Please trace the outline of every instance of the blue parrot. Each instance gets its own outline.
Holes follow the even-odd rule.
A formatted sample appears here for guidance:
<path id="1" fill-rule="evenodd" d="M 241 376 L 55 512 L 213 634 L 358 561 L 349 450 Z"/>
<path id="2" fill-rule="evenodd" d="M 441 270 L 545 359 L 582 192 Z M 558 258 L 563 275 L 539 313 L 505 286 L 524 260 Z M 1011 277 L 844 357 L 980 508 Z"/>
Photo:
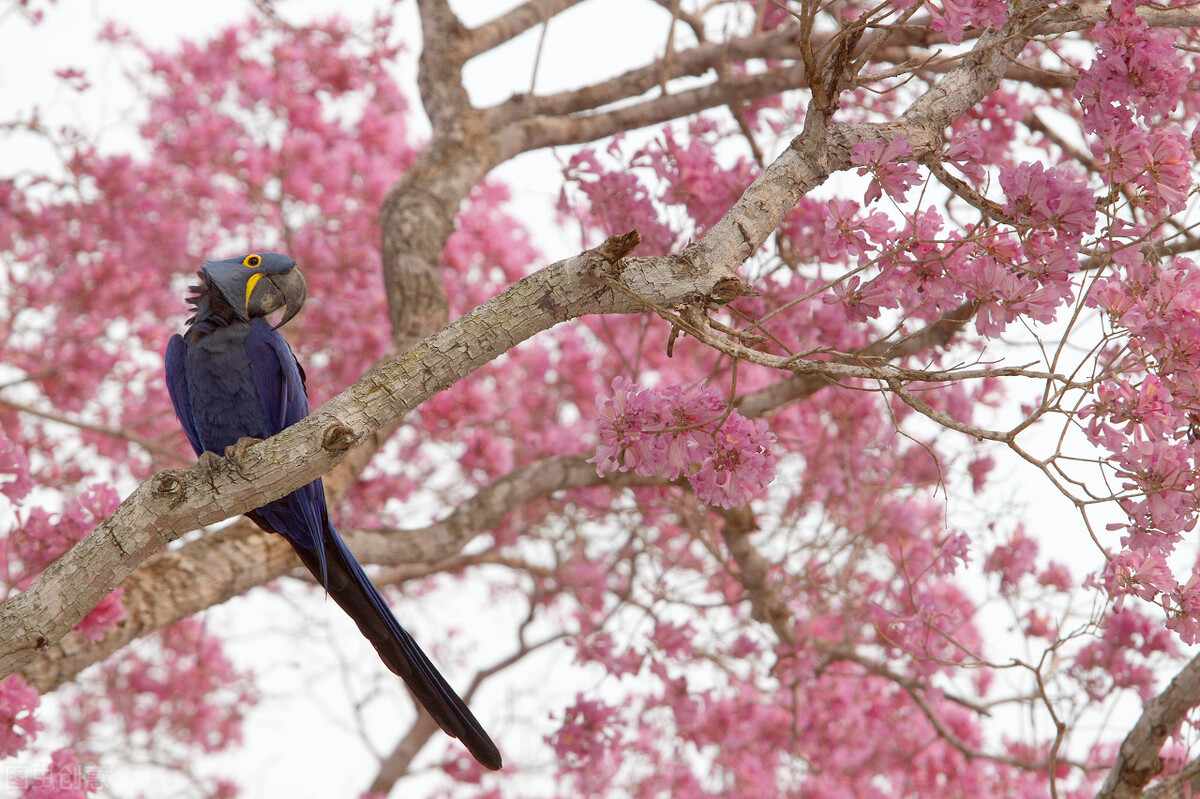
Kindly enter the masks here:
<path id="1" fill-rule="evenodd" d="M 165 356 L 166 380 L 173 406 L 191 445 L 202 461 L 227 452 L 235 458 L 248 443 L 244 439 L 266 439 L 309 415 L 304 372 L 278 328 L 298 314 L 306 297 L 306 282 L 291 258 L 281 253 L 261 252 L 221 261 L 205 261 L 188 301 L 195 309 L 185 334 L 171 337 Z M 309 570 L 354 621 L 391 671 L 403 678 L 412 693 L 448 735 L 458 738 L 482 765 L 493 770 L 501 768 L 501 754 L 473 714 L 394 616 L 330 521 L 320 478 L 296 491 L 246 514 L 261 529 L 284 536 Z M 267 316 L 282 309 L 282 319 L 273 327 Z"/>

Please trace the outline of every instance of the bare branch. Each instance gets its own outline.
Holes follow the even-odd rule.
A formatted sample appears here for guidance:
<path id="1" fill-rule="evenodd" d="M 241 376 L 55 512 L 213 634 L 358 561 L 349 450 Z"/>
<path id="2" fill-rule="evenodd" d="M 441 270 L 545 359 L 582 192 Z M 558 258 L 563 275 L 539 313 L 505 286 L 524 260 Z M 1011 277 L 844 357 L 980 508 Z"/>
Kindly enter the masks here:
<path id="1" fill-rule="evenodd" d="M 607 80 L 582 88 L 539 97 L 517 96 L 485 111 L 494 123 L 499 124 L 536 117 L 550 117 L 595 110 L 607 105 L 640 96 L 662 85 L 665 80 L 701 76 L 725 63 L 738 62 L 754 59 L 794 59 L 798 56 L 796 28 L 791 27 L 765 34 L 734 38 L 724 42 L 705 43 L 671 55 L 669 60 L 660 59 Z"/>
<path id="2" fill-rule="evenodd" d="M 1177 799 L 1181 797 L 1195 797 L 1200 790 L 1200 760 L 1194 759 L 1187 762 L 1178 773 L 1145 790 L 1141 794 L 1141 799 Z"/>
<path id="3" fill-rule="evenodd" d="M 42 410 L 0 397 L 0 405 L 22 413 L 89 432 L 129 442 L 138 446 L 153 456 L 166 459 L 172 462 L 183 462 L 177 452 L 163 447 L 159 442 L 147 439 L 122 430 L 94 424 L 64 415 Z"/>
<path id="4" fill-rule="evenodd" d="M 749 536 L 757 527 L 753 514 L 747 506 L 720 512 L 724 522 L 721 529 L 723 539 L 738 568 L 737 579 L 745 589 L 752 609 L 752 618 L 771 627 L 780 640 L 792 646 L 797 643 L 791 614 L 775 587 L 768 580 L 770 564 L 749 541 Z"/>
<path id="5" fill-rule="evenodd" d="M 807 81 L 802 63 L 754 74 L 733 76 L 726 80 L 718 80 L 704 86 L 674 94 L 661 96 L 638 103 L 588 115 L 530 118 L 513 129 L 520 132 L 519 136 L 505 136 L 504 153 L 512 155 L 531 149 L 591 141 L 627 130 L 654 125 L 734 102 L 758 99 L 805 86 Z"/>
<path id="6" fill-rule="evenodd" d="M 554 16 L 580 3 L 582 0 L 529 0 L 523 4 L 490 21 L 470 30 L 465 46 L 469 59 L 494 49 L 536 26 L 547 22 Z"/>

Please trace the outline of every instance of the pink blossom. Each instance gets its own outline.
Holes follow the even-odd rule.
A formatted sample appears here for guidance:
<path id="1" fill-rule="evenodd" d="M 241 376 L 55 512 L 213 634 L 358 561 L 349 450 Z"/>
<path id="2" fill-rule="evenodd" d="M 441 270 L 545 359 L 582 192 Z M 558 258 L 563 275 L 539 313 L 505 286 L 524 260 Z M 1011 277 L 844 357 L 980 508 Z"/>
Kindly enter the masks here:
<path id="1" fill-rule="evenodd" d="M 223 651 L 221 641 L 205 631 L 202 622 L 189 618 L 168 627 L 159 634 L 157 653 L 125 652 L 117 661 L 104 664 L 102 679 L 106 689 L 106 716 L 118 720 L 127 734 L 144 734 L 174 740 L 203 752 L 223 751 L 241 742 L 241 726 L 244 715 L 257 700 L 256 691 L 247 683 L 248 673 L 233 668 Z M 75 713 L 85 719 L 91 716 L 87 707 L 96 698 L 80 695 Z"/>
<path id="2" fill-rule="evenodd" d="M 36 690 L 29 686 L 21 676 L 14 674 L 0 681 L 0 759 L 10 757 L 26 749 L 42 728 L 42 724 L 33 716 L 40 703 L 40 698 Z"/>
<path id="3" fill-rule="evenodd" d="M 1126 595 L 1135 595 L 1146 600 L 1153 600 L 1160 592 L 1174 590 L 1176 583 L 1167 565 L 1164 553 L 1157 551 L 1133 550 L 1125 549 L 1108 562 L 1101 578 L 1106 589 L 1113 596 L 1117 598 L 1116 609 L 1120 611 Z"/>
<path id="4" fill-rule="evenodd" d="M 968 26 L 998 28 L 1004 25 L 1008 18 L 1007 5 L 997 0 L 942 0 L 942 14 L 934 7 L 931 13 L 933 29 L 945 34 L 952 45 L 962 43 L 964 31 Z"/>
<path id="5" fill-rule="evenodd" d="M 719 163 L 715 145 L 720 140 L 716 130 L 704 117 L 695 117 L 689 125 L 689 135 L 682 143 L 670 127 L 665 129 L 661 138 L 639 152 L 638 156 L 647 158 L 656 175 L 665 184 L 662 196 L 663 202 L 684 207 L 695 222 L 697 232 L 704 232 L 719 220 L 756 176 L 759 169 L 748 159 L 742 156 L 731 165 Z"/>
<path id="6" fill-rule="evenodd" d="M 752 423 L 735 411 L 723 412 L 720 395 L 710 388 L 689 394 L 676 385 L 655 392 L 635 385 L 629 378 L 617 377 L 612 384 L 613 396 L 600 405 L 597 427 L 600 443 L 592 459 L 601 475 L 614 470 L 631 471 L 644 476 L 661 476 L 669 480 L 685 475 L 702 500 L 725 508 L 745 503 L 773 480 L 775 473 L 774 458 L 769 449 L 774 440 L 762 419 Z"/>
<path id="7" fill-rule="evenodd" d="M 1033 572 L 1038 551 L 1037 542 L 1025 535 L 1024 530 L 1018 527 L 1008 543 L 996 546 L 984 561 L 984 572 L 999 574 L 1001 589 L 1008 593 L 1015 592 L 1022 577 Z"/>
<path id="8" fill-rule="evenodd" d="M 1115 123 L 1127 128 L 1133 123 L 1135 113 L 1147 124 L 1157 122 L 1174 108 L 1186 90 L 1187 81 L 1184 65 L 1169 33 L 1149 28 L 1130 3 L 1114 5 L 1110 12 L 1110 19 L 1097 25 L 1094 31 L 1099 47 L 1096 59 L 1081 75 L 1074 92 L 1083 107 L 1085 125 L 1093 131 L 1103 130 Z"/>
<path id="9" fill-rule="evenodd" d="M 630 471 L 650 477 L 667 466 L 667 460 L 661 457 L 662 451 L 659 440 L 654 431 L 663 429 L 664 421 L 659 404 L 653 394 L 624 377 L 616 377 L 612 383 L 612 398 L 601 405 L 598 418 L 598 431 L 600 443 L 591 462 L 596 462 L 598 475 L 615 470 Z M 670 480 L 677 476 L 683 468 L 681 463 L 677 470 L 673 465 L 666 475 Z"/>
<path id="10" fill-rule="evenodd" d="M 980 163 L 984 153 L 978 130 L 967 130 L 949 141 L 943 155 L 944 160 L 954 164 L 957 168 L 974 181 L 978 182 L 982 180 L 985 173 Z"/>
<path id="11" fill-rule="evenodd" d="M 125 610 L 121 601 L 124 591 L 120 587 L 101 600 L 74 628 L 87 640 L 92 643 L 100 641 L 108 631 L 125 618 Z"/>
<path id="12" fill-rule="evenodd" d="M 1046 565 L 1038 576 L 1038 582 L 1044 586 L 1050 587 L 1063 592 L 1069 591 L 1075 585 L 1075 580 L 1066 566 L 1056 562 L 1051 562 Z"/>
<path id="13" fill-rule="evenodd" d="M 598 700 L 587 700 L 579 693 L 573 706 L 567 709 L 563 723 L 557 732 L 551 736 L 551 742 L 558 757 L 568 761 L 575 760 L 601 761 L 613 758 L 612 747 L 616 742 L 613 731 L 618 709 Z"/>
<path id="14" fill-rule="evenodd" d="M 61 80 L 72 89 L 78 92 L 82 92 L 88 89 L 91 85 L 84 71 L 77 68 L 63 68 L 54 71 L 55 76 Z"/>
<path id="15" fill-rule="evenodd" d="M 24 451 L 8 438 L 4 431 L 0 428 L 0 477 L 6 478 L 0 484 L 0 491 L 11 500 L 20 500 L 24 498 L 33 486 L 30 474 L 30 466 L 28 458 Z"/>
<path id="16" fill-rule="evenodd" d="M 832 286 L 832 293 L 822 298 L 824 302 L 832 304 L 836 303 L 845 309 L 847 316 L 853 321 L 862 321 L 878 317 L 882 308 L 893 307 L 897 304 L 894 292 L 885 280 L 876 280 L 860 288 L 861 278 L 855 275 Z"/>
<path id="17" fill-rule="evenodd" d="M 1183 209 L 1192 187 L 1191 168 L 1193 157 L 1187 137 L 1175 125 L 1150 132 L 1145 149 L 1137 151 L 1140 158 L 1135 161 L 1138 171 L 1134 183 L 1143 190 L 1144 196 L 1141 201 L 1154 215 L 1177 213 Z"/>
<path id="18" fill-rule="evenodd" d="M 885 144 L 877 140 L 860 142 L 854 146 L 851 162 L 862 167 L 858 171 L 859 175 L 873 174 L 863 202 L 869 206 L 885 192 L 894 199 L 904 201 L 908 189 L 920 180 L 916 164 L 911 161 L 900 163 L 900 159 L 911 158 L 912 152 L 905 137 L 900 136 Z"/>
<path id="19" fill-rule="evenodd" d="M 1170 635 L 1163 630 L 1159 623 L 1132 609 L 1127 609 L 1106 615 L 1101 636 L 1096 640 L 1087 643 L 1075 657 L 1071 670 L 1071 675 L 1084 682 L 1089 694 L 1097 698 L 1108 696 L 1115 689 L 1132 688 L 1144 702 L 1154 694 L 1158 681 L 1150 658 L 1157 654 L 1174 654 L 1177 648 Z"/>
<path id="20" fill-rule="evenodd" d="M 974 458 L 968 465 L 968 471 L 970 475 L 972 483 L 972 490 L 977 493 L 983 490 L 988 476 L 995 467 L 995 459 L 990 455 L 983 455 L 985 456 Z"/>
<path id="21" fill-rule="evenodd" d="M 641 235 L 641 246 L 649 253 L 664 253 L 669 251 L 675 239 L 674 232 L 662 221 L 652 199 L 651 188 L 634 172 L 624 168 L 616 168 L 592 147 L 584 147 L 570 159 L 562 172 L 567 186 L 579 190 L 580 196 L 569 195 L 565 186 L 560 193 L 557 208 L 562 216 L 577 218 L 585 225 L 607 235 L 638 229 Z M 619 136 L 608 148 L 608 154 L 613 155 L 620 151 L 621 140 Z"/>
<path id="22" fill-rule="evenodd" d="M 938 560 L 935 566 L 939 574 L 948 575 L 954 574 L 960 566 L 968 563 L 970 558 L 970 539 L 964 533 L 955 532 L 947 535 L 938 552 Z"/>
<path id="23" fill-rule="evenodd" d="M 1094 197 L 1084 181 L 1075 173 L 1065 168 L 1046 168 L 1040 163 L 1023 163 L 1014 168 L 1000 170 L 1000 181 L 1007 198 L 1004 209 L 1019 225 L 1033 227 L 1050 224 L 1068 239 L 1076 240 L 1094 229 L 1096 216 Z"/>
<path id="24" fill-rule="evenodd" d="M 826 207 L 825 233 L 823 240 L 822 256 L 830 260 L 844 260 L 848 254 L 864 255 L 878 248 L 878 244 L 890 238 L 893 224 L 888 216 L 880 212 L 874 212 L 858 217 L 859 205 L 851 200 L 831 200 Z"/>
<path id="25" fill-rule="evenodd" d="M 59 749 L 51 754 L 51 764 L 45 774 L 33 780 L 23 779 L 17 780 L 22 792 L 22 799 L 84 799 L 100 790 L 99 779 L 95 774 L 84 770 L 75 752 L 70 749 Z"/>

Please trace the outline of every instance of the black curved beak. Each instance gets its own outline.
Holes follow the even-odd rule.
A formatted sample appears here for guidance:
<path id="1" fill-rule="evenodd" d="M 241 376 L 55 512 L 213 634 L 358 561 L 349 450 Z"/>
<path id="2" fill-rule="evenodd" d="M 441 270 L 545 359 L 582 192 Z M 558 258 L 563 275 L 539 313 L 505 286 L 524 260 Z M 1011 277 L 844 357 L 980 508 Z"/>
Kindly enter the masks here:
<path id="1" fill-rule="evenodd" d="M 277 329 L 285 324 L 298 314 L 306 300 L 306 280 L 297 268 L 293 268 L 284 273 L 271 275 L 263 275 L 253 288 L 247 302 L 247 315 L 251 318 L 255 316 L 265 316 L 281 308 L 284 308 L 284 316 L 272 329 Z"/>

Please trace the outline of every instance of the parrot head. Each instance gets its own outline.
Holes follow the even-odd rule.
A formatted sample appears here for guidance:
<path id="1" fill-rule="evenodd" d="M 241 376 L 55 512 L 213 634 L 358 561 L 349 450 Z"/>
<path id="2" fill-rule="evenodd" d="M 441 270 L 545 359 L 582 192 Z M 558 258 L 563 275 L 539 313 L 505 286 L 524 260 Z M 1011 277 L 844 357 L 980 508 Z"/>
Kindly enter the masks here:
<path id="1" fill-rule="evenodd" d="M 281 308 L 285 311 L 281 320 L 274 327 L 279 328 L 293 318 L 301 309 L 306 298 L 306 282 L 292 258 L 282 253 L 262 252 L 219 261 L 205 261 L 201 272 L 210 285 L 215 286 L 237 315 L 247 321 L 255 317 L 265 317 Z"/>

